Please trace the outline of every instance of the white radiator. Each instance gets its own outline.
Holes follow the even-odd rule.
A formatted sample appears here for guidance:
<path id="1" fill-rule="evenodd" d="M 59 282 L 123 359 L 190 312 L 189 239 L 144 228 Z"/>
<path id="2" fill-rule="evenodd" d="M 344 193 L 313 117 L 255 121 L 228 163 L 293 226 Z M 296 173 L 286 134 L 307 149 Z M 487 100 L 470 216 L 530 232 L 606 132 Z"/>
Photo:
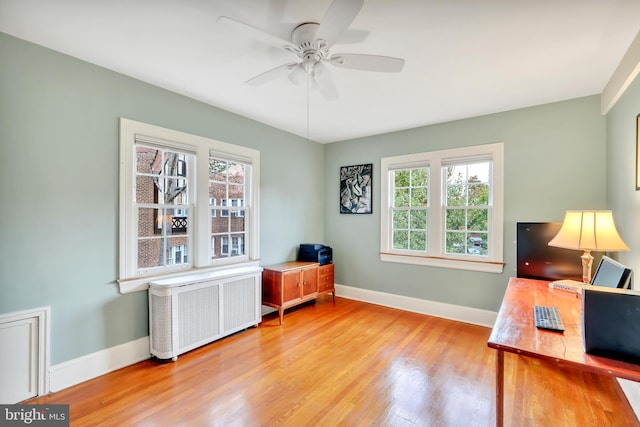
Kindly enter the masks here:
<path id="1" fill-rule="evenodd" d="M 150 282 L 149 293 L 150 337 L 150 353 L 159 358 L 176 360 L 178 355 L 246 328 L 258 325 L 261 320 L 261 267 L 245 267 L 209 273 L 166 279 Z"/>

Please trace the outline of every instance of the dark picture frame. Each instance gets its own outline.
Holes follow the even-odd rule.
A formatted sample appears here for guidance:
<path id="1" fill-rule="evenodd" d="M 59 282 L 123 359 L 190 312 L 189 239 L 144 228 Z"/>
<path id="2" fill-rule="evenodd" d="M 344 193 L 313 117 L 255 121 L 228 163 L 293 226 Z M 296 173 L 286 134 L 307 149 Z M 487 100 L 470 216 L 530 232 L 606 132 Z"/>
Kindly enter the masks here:
<path id="1" fill-rule="evenodd" d="M 341 214 L 372 214 L 372 193 L 373 163 L 364 164 L 340 167 L 340 182 L 339 205 Z"/>
<path id="2" fill-rule="evenodd" d="M 636 117 L 636 191 L 640 189 L 640 113 Z"/>

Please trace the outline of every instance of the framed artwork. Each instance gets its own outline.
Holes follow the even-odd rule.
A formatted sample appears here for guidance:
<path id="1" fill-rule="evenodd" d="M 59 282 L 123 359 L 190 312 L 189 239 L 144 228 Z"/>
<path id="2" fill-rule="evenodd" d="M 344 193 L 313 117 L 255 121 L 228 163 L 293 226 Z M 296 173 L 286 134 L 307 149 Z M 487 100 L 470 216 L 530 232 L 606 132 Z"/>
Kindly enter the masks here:
<path id="1" fill-rule="evenodd" d="M 640 190 L 640 113 L 636 118 L 636 190 Z"/>
<path id="2" fill-rule="evenodd" d="M 372 175 L 373 163 L 366 164 L 340 167 L 340 214 L 372 214 Z"/>

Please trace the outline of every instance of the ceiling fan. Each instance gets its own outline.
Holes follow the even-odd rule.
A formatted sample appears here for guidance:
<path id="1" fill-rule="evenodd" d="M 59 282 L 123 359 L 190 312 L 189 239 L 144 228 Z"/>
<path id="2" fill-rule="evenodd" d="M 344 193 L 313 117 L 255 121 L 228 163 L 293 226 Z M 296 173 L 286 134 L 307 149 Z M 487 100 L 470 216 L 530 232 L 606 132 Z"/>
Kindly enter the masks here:
<path id="1" fill-rule="evenodd" d="M 283 49 L 296 55 L 297 61 L 289 62 L 254 76 L 244 83 L 251 85 L 260 85 L 289 73 L 290 80 L 297 84 L 311 80 L 326 100 L 337 99 L 338 93 L 329 69 L 325 64 L 346 68 L 369 71 L 386 72 L 400 72 L 405 64 L 403 59 L 386 56 L 351 53 L 331 53 L 330 49 L 355 18 L 362 7 L 364 0 L 334 0 L 327 10 L 321 23 L 305 22 L 298 25 L 291 31 L 290 40 L 286 40 L 245 23 L 226 16 L 219 17 L 218 22 L 236 31 Z"/>

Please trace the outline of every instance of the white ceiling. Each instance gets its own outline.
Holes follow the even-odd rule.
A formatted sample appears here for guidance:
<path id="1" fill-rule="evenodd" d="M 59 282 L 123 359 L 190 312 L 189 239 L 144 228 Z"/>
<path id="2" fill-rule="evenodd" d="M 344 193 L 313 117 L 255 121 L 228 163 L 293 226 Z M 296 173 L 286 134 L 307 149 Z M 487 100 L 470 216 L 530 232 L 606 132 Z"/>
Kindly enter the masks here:
<path id="1" fill-rule="evenodd" d="M 221 15 L 232 17 L 286 39 L 297 24 L 304 22 L 321 22 L 331 0 L 0 0 L 0 31 L 64 53 L 322 143 L 332 142 L 601 93 L 640 28 L 640 0 L 366 0 L 359 14 L 331 51 L 394 56 L 407 60 L 401 73 L 382 73 L 332 68 L 332 74 L 340 96 L 336 101 L 325 101 L 316 91 L 311 91 L 307 110 L 306 86 L 296 86 L 285 77 L 256 87 L 245 85 L 244 81 L 271 68 L 295 60 L 294 55 L 238 33 L 216 22 Z"/>

